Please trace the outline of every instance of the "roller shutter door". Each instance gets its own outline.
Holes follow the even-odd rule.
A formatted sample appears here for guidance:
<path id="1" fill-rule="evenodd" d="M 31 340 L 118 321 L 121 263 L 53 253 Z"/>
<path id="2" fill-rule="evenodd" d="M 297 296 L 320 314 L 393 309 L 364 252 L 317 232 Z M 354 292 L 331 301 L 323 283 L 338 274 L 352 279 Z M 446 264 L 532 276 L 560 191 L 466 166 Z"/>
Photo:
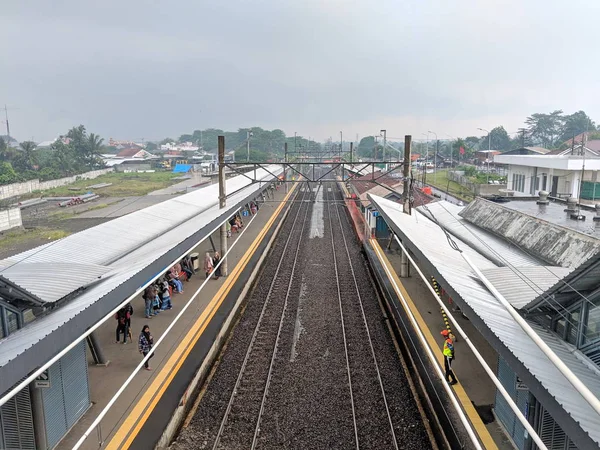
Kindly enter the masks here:
<path id="1" fill-rule="evenodd" d="M 35 450 L 35 442 L 33 422 L 29 389 L 25 388 L 0 408 L 0 448 L 4 449 Z"/>
<path id="2" fill-rule="evenodd" d="M 47 441 L 49 448 L 53 448 L 84 413 L 90 405 L 87 366 L 85 345 L 83 341 L 75 347 L 49 369 L 49 376 L 52 386 L 43 390 L 44 411 Z"/>

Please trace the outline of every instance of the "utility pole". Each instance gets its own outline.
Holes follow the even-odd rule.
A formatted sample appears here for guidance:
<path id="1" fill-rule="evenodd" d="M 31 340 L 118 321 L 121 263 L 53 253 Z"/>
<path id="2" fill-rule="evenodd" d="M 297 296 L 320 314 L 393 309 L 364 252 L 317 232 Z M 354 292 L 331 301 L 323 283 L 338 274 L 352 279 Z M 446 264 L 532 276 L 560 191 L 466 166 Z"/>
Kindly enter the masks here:
<path id="1" fill-rule="evenodd" d="M 5 113 L 6 123 L 7 137 L 9 142 L 6 143 L 9 145 L 10 145 L 10 130 L 9 126 L 8 111 L 6 103 L 5 105 Z"/>
<path id="2" fill-rule="evenodd" d="M 350 142 L 350 161 L 352 164 L 353 160 L 353 142 Z"/>
<path id="3" fill-rule="evenodd" d="M 294 132 L 294 153 L 296 153 L 297 149 L 297 134 L 298 133 Z"/>
<path id="4" fill-rule="evenodd" d="M 411 135 L 405 135 L 404 150 L 404 154 L 403 175 L 404 179 L 403 184 L 403 212 L 411 216 L 410 195 L 410 182 L 409 175 L 410 177 L 411 154 Z M 404 251 L 402 251 L 401 255 L 400 278 L 406 278 L 410 276 L 410 265 L 408 257 Z"/>
<path id="5" fill-rule="evenodd" d="M 226 194 L 225 171 L 225 165 L 224 161 L 225 151 L 225 136 L 218 136 L 218 156 L 219 168 L 218 172 L 219 184 L 219 209 L 225 209 L 226 205 Z M 226 223 L 222 223 L 220 229 L 220 242 L 222 263 L 221 264 L 221 271 L 224 277 L 228 275 L 227 260 L 224 256 L 227 252 L 227 227 Z"/>
<path id="6" fill-rule="evenodd" d="M 384 162 L 386 161 L 385 157 L 386 149 L 386 142 L 387 144 L 386 137 L 386 130 L 382 130 L 379 132 L 383 133 L 383 150 L 382 157 Z M 387 165 L 384 165 L 385 169 L 387 169 Z"/>
<path id="7" fill-rule="evenodd" d="M 252 135 L 252 131 L 248 130 L 250 131 L 247 131 L 247 162 L 249 162 L 250 143 L 250 138 Z"/>
<path id="8" fill-rule="evenodd" d="M 340 132 L 340 154 L 338 155 L 340 158 L 343 151 L 343 135 L 341 130 Z"/>

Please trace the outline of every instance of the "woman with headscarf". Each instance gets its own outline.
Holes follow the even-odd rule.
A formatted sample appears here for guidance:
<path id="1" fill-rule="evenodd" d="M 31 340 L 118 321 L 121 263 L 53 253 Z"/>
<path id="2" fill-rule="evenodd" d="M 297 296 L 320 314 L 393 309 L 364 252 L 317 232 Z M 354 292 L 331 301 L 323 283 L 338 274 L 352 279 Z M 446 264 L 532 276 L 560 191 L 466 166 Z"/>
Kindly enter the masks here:
<path id="1" fill-rule="evenodd" d="M 209 278 L 214 266 L 213 263 L 212 259 L 209 252 L 208 251 L 205 255 L 204 262 L 204 269 L 206 276 L 206 278 Z"/>
<path id="2" fill-rule="evenodd" d="M 144 325 L 139 337 L 138 343 L 138 347 L 141 354 L 142 354 L 145 358 L 150 351 L 153 345 L 153 337 L 150 332 L 149 325 Z M 145 370 L 151 370 L 148 360 L 144 364 Z M 154 353 L 153 352 L 149 359 L 153 357 Z"/>
<path id="3" fill-rule="evenodd" d="M 215 274 L 215 279 L 219 279 L 222 275 L 221 266 L 218 266 L 219 263 L 221 259 L 219 252 L 215 252 L 215 254 L 212 260 L 212 262 L 215 268 L 214 272 Z"/>

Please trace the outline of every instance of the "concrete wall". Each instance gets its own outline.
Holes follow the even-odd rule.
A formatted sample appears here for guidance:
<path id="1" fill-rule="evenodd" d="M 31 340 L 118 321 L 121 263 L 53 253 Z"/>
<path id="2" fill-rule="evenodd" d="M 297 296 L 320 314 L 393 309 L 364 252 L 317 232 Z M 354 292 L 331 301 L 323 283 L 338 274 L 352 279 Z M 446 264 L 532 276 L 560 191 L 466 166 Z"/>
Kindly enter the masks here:
<path id="1" fill-rule="evenodd" d="M 477 198 L 459 213 L 464 219 L 482 228 L 507 239 L 531 254 L 553 265 L 571 268 L 577 267 L 591 257 L 600 252 L 600 241 L 595 238 L 508 208 L 481 198 Z"/>
<path id="2" fill-rule="evenodd" d="M 22 227 L 22 222 L 21 211 L 19 207 L 0 211 L 0 231 L 5 231 L 17 227 Z"/>
<path id="3" fill-rule="evenodd" d="M 16 183 L 0 186 L 0 199 L 5 199 L 22 195 L 37 191 L 41 191 L 45 190 L 70 184 L 81 179 L 93 179 L 97 177 L 113 171 L 113 168 L 107 168 L 88 172 L 74 176 L 41 182 L 39 179 L 30 180 L 22 183 Z"/>
<path id="4" fill-rule="evenodd" d="M 507 185 L 505 184 L 479 184 L 471 182 L 465 175 L 463 171 L 448 171 L 448 177 L 449 179 L 458 183 L 470 190 L 473 194 L 477 196 L 481 196 L 500 195 L 500 189 L 506 189 Z"/>
<path id="5" fill-rule="evenodd" d="M 149 163 L 141 163 L 137 164 L 122 164 L 114 166 L 116 171 L 118 172 L 135 171 L 146 171 L 151 170 L 151 164 Z"/>

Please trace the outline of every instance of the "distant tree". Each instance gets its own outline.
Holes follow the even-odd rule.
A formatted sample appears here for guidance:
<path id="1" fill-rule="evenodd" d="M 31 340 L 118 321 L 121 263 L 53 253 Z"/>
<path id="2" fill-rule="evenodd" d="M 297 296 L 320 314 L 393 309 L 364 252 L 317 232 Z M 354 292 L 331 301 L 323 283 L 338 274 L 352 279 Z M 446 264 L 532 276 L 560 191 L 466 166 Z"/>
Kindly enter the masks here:
<path id="1" fill-rule="evenodd" d="M 509 150 L 511 143 L 510 138 L 507 132 L 502 125 L 494 128 L 490 131 L 491 141 L 491 149 L 495 150 L 504 151 Z M 488 145 L 487 139 L 483 140 L 483 145 L 480 145 L 480 149 L 484 148 L 487 149 L 486 143 Z"/>
<path id="2" fill-rule="evenodd" d="M 375 144 L 375 140 L 374 136 L 366 136 L 361 139 L 358 146 L 358 156 L 368 157 L 372 158 L 374 154 Z"/>
<path id="3" fill-rule="evenodd" d="M 13 183 L 19 181 L 19 178 L 17 174 L 14 170 L 11 164 L 8 162 L 2 161 L 4 162 L 0 162 L 0 184 L 8 184 Z"/>
<path id="4" fill-rule="evenodd" d="M 470 136 L 465 138 L 464 138 L 463 142 L 465 150 L 469 149 L 470 154 L 477 150 L 480 146 L 481 138 L 480 138 L 476 136 Z M 488 148 L 486 147 L 480 147 L 483 148 Z"/>
<path id="5" fill-rule="evenodd" d="M 186 142 L 194 142 L 194 138 L 193 135 L 189 134 L 182 134 L 177 141 L 181 143 Z"/>
<path id="6" fill-rule="evenodd" d="M 166 138 L 159 142 L 161 143 L 158 144 L 162 145 L 170 143 L 175 142 L 175 140 L 171 138 Z"/>
<path id="7" fill-rule="evenodd" d="M 20 146 L 22 153 L 23 164 L 27 170 L 33 170 L 37 164 L 37 159 L 35 154 L 36 144 L 31 141 L 25 141 L 20 144 Z"/>
<path id="8" fill-rule="evenodd" d="M 152 152 L 157 150 L 158 149 L 158 145 L 157 144 L 152 142 L 148 142 L 147 144 L 146 142 L 146 149 L 148 152 Z"/>
<path id="9" fill-rule="evenodd" d="M 547 148 L 552 148 L 557 144 L 557 140 L 563 132 L 565 119 L 562 110 L 556 110 L 548 114 L 538 113 L 533 114 L 526 119 L 525 122 L 528 127 L 528 134 L 532 141 L 540 144 Z"/>
<path id="10" fill-rule="evenodd" d="M 564 117 L 564 126 L 560 140 L 562 142 L 566 141 L 584 132 L 596 131 L 596 124 L 587 115 L 584 111 L 580 111 Z"/>

